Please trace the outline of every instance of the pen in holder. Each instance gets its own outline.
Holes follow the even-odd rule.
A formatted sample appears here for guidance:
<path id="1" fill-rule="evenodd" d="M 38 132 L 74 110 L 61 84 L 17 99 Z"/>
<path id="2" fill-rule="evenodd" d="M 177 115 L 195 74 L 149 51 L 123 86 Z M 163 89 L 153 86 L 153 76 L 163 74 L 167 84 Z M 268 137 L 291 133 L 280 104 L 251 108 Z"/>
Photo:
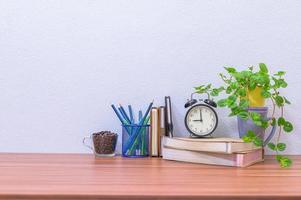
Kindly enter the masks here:
<path id="1" fill-rule="evenodd" d="M 150 126 L 148 125 L 140 125 L 133 124 L 129 125 L 122 125 L 122 155 L 126 157 L 145 157 L 149 156 L 149 130 Z"/>
<path id="2" fill-rule="evenodd" d="M 150 119 L 149 114 L 153 104 L 153 102 L 151 102 L 148 107 L 144 115 L 140 109 L 139 114 L 139 120 L 135 122 L 135 119 L 131 105 L 128 104 L 129 116 L 121 104 L 119 105 L 118 110 L 113 103 L 111 106 L 116 115 L 122 124 L 122 155 L 125 157 L 145 157 L 149 155 L 149 126 L 148 124 Z"/>

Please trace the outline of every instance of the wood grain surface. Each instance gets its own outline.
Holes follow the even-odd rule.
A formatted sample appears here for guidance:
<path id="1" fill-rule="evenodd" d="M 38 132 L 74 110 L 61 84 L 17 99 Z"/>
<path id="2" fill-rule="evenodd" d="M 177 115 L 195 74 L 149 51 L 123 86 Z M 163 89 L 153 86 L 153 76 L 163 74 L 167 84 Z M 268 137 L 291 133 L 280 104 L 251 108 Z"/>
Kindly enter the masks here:
<path id="1" fill-rule="evenodd" d="M 290 169 L 281 169 L 272 157 L 267 157 L 265 162 L 246 168 L 236 168 L 194 164 L 184 163 L 153 158 L 141 158 L 133 159 L 117 157 L 111 158 L 96 158 L 92 155 L 82 154 L 0 154 L 0 199 L 211 199 L 271 199 L 275 200 L 301 199 L 301 156 L 293 156 L 294 164 Z"/>

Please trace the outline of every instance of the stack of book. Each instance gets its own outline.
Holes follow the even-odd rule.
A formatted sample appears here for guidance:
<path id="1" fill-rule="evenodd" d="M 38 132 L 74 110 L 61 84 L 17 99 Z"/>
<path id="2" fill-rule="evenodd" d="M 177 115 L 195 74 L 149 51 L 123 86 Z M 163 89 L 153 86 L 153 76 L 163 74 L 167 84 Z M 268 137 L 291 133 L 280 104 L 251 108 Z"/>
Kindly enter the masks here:
<path id="1" fill-rule="evenodd" d="M 163 159 L 170 160 L 187 162 L 198 163 L 227 166 L 244 167 L 260 162 L 264 160 L 264 155 L 263 148 L 258 147 L 251 143 L 244 143 L 241 139 L 227 138 L 177 138 L 163 137 L 162 144 L 162 153 Z"/>
<path id="2" fill-rule="evenodd" d="M 172 111 L 171 104 L 171 99 L 168 95 L 165 98 L 165 106 L 155 107 L 152 108 L 150 114 L 150 130 L 149 147 L 150 151 L 149 155 L 152 157 L 158 157 L 162 156 L 162 138 L 165 136 L 172 137 L 173 135 Z"/>

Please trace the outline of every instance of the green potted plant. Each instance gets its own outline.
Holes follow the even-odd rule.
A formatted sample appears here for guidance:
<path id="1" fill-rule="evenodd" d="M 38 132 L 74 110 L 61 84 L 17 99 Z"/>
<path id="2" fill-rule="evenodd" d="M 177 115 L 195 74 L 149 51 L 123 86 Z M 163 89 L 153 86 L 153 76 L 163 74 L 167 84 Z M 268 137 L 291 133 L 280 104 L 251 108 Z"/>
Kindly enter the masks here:
<path id="1" fill-rule="evenodd" d="M 285 72 L 283 71 L 279 71 L 274 74 L 270 74 L 268 68 L 264 63 L 259 63 L 259 68 L 257 71 L 253 66 L 241 71 L 239 71 L 232 67 L 225 67 L 227 74 L 220 73 L 220 78 L 225 82 L 223 86 L 213 88 L 211 84 L 195 87 L 196 93 L 206 93 L 212 96 L 218 96 L 222 93 L 225 93 L 226 97 L 219 100 L 217 103 L 219 107 L 225 107 L 230 109 L 230 113 L 229 116 L 237 116 L 240 135 L 245 142 L 252 142 L 258 146 L 267 146 L 276 153 L 276 158 L 281 167 L 289 167 L 293 162 L 287 157 L 280 154 L 286 149 L 286 144 L 280 141 L 281 133 L 290 133 L 293 129 L 293 124 L 284 118 L 284 106 L 290 103 L 287 98 L 282 95 L 279 90 L 288 86 L 284 78 Z M 267 116 L 267 107 L 265 107 L 265 100 L 270 100 L 272 103 L 272 115 L 269 119 Z M 265 130 L 269 127 L 273 127 L 271 134 L 270 134 L 265 142 L 263 139 Z M 274 135 L 277 126 L 276 142 L 269 142 Z M 276 116 L 275 109 L 280 109 L 280 115 Z"/>

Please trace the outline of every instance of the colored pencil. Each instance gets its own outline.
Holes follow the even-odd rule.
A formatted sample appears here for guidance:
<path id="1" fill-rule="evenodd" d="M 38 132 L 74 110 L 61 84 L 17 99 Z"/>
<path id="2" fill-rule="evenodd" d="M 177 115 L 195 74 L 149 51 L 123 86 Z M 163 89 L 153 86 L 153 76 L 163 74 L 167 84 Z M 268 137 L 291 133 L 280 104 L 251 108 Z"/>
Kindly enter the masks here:
<path id="1" fill-rule="evenodd" d="M 111 106 L 113 109 L 115 113 L 123 125 L 124 125 L 124 120 L 123 119 L 119 113 L 113 103 Z"/>
<path id="2" fill-rule="evenodd" d="M 139 110 L 139 123 L 142 119 L 143 114 L 141 110 Z"/>
<path id="3" fill-rule="evenodd" d="M 130 123 L 131 122 L 129 117 L 128 116 L 126 112 L 121 104 L 119 104 L 119 109 L 120 107 L 122 114 L 123 112 L 124 117 L 126 120 L 127 121 Z"/>
<path id="4" fill-rule="evenodd" d="M 127 119 L 126 115 L 120 107 L 118 109 L 121 114 L 122 118 L 123 116 L 124 121 L 128 122 L 127 123 L 127 124 L 131 124 L 131 121 Z"/>
<path id="5" fill-rule="evenodd" d="M 133 111 L 131 105 L 128 105 L 128 108 L 130 116 L 130 120 L 133 125 L 135 122 L 133 114 Z"/>

